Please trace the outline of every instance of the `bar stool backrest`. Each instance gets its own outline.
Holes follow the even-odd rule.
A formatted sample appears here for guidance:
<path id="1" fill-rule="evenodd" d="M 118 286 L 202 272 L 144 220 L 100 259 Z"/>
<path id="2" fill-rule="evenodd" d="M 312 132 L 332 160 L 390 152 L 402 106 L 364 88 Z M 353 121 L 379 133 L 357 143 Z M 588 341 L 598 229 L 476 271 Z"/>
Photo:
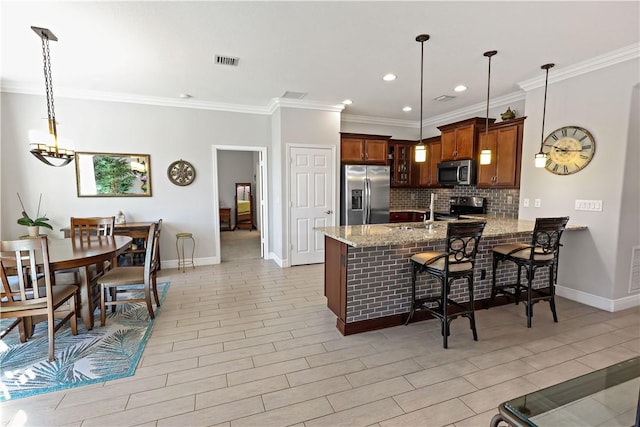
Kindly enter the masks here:
<path id="1" fill-rule="evenodd" d="M 530 260 L 548 257 L 556 257 L 559 251 L 561 237 L 569 220 L 569 217 L 551 217 L 549 218 L 536 218 L 536 220 L 532 236 L 532 240 L 531 247 L 535 249 L 530 252 Z"/>
<path id="2" fill-rule="evenodd" d="M 445 270 L 455 268 L 455 264 L 471 263 L 472 267 L 475 262 L 475 258 L 478 250 L 479 244 L 486 222 L 449 222 L 447 229 L 447 252 L 449 256 L 445 258 Z"/>

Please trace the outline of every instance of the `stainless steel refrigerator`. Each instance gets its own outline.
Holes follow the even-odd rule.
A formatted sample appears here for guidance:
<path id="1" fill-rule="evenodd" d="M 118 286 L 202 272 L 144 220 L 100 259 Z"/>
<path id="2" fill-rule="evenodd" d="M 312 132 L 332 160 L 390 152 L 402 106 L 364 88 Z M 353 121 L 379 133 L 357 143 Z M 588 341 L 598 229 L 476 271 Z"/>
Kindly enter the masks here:
<path id="1" fill-rule="evenodd" d="M 341 172 L 341 225 L 351 225 L 389 223 L 390 187 L 390 170 L 389 166 L 365 165 L 343 165 Z"/>

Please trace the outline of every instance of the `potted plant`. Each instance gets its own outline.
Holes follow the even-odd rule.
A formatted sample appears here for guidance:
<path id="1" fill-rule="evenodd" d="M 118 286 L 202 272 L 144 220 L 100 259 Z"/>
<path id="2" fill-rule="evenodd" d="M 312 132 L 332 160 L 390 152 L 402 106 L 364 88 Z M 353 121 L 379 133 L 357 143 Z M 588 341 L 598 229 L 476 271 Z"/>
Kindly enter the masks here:
<path id="1" fill-rule="evenodd" d="M 27 213 L 23 203 L 19 194 L 17 193 L 22 209 L 22 217 L 17 220 L 17 223 L 24 226 L 27 226 L 29 236 L 39 236 L 39 227 L 44 227 L 53 230 L 53 227 L 48 223 L 49 219 L 45 216 L 47 215 L 40 216 L 40 209 L 42 197 L 42 193 L 40 196 L 37 210 L 36 214 L 35 219 L 32 219 Z"/>

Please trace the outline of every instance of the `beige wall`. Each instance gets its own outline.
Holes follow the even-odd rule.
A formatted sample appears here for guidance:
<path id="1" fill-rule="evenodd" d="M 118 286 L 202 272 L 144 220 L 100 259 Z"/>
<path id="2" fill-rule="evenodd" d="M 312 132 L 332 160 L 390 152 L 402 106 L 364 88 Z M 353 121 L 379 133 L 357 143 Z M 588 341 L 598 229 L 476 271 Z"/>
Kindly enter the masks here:
<path id="1" fill-rule="evenodd" d="M 183 231 L 193 232 L 197 242 L 196 255 L 200 264 L 210 262 L 215 255 L 213 225 L 213 197 L 213 184 L 211 156 L 212 145 L 245 145 L 270 147 L 270 117 L 266 115 L 247 114 L 96 101 L 56 99 L 56 110 L 60 135 L 73 140 L 76 150 L 98 152 L 149 153 L 151 158 L 152 197 L 132 198 L 77 198 L 74 163 L 62 168 L 53 168 L 42 163 L 29 153 L 27 135 L 29 129 L 45 129 L 46 105 L 44 97 L 3 93 L 1 102 L 2 126 L 0 182 L 2 186 L 0 217 L 2 239 L 11 239 L 25 233 L 16 222 L 21 210 L 15 192 L 19 191 L 25 202 L 35 210 L 39 193 L 43 193 L 43 208 L 48 215 L 55 230 L 67 226 L 70 216 L 115 215 L 120 209 L 125 213 L 128 221 L 147 221 L 163 217 L 164 223 L 161 244 L 163 260 L 175 260 L 175 233 Z M 196 167 L 197 177 L 193 184 L 185 187 L 175 186 L 169 182 L 166 172 L 169 163 L 181 158 L 189 161 Z"/>
<path id="2" fill-rule="evenodd" d="M 604 308 L 613 308 L 640 303 L 639 292 L 629 292 L 629 279 L 631 246 L 640 244 L 640 222 L 637 215 L 629 215 L 628 209 L 638 209 L 638 136 L 638 115 L 631 112 L 638 111 L 637 86 L 640 78 L 639 59 L 635 59 L 555 83 L 549 85 L 545 135 L 562 126 L 573 125 L 584 127 L 592 133 L 596 141 L 596 154 L 587 168 L 573 175 L 558 176 L 532 166 L 534 154 L 539 151 L 543 94 L 543 87 L 527 92 L 526 103 L 527 122 L 525 128 L 520 199 L 530 198 L 530 208 L 520 207 L 519 216 L 525 220 L 543 216 L 570 215 L 572 223 L 588 225 L 588 231 L 565 234 L 565 247 L 561 249 L 558 293 Z M 594 199 L 603 201 L 603 212 L 587 212 L 574 210 L 575 199 Z M 542 208 L 535 208 L 533 202 L 537 198 L 542 199 Z"/>

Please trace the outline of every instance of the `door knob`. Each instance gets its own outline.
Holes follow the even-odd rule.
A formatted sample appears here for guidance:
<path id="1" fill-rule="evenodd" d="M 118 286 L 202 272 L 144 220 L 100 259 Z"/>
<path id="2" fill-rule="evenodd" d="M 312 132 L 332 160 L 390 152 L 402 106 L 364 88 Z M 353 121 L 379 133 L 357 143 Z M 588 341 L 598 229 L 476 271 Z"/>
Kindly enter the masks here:
<path id="1" fill-rule="evenodd" d="M 328 210 L 323 213 L 327 214 L 331 214 L 334 212 L 332 210 Z"/>

